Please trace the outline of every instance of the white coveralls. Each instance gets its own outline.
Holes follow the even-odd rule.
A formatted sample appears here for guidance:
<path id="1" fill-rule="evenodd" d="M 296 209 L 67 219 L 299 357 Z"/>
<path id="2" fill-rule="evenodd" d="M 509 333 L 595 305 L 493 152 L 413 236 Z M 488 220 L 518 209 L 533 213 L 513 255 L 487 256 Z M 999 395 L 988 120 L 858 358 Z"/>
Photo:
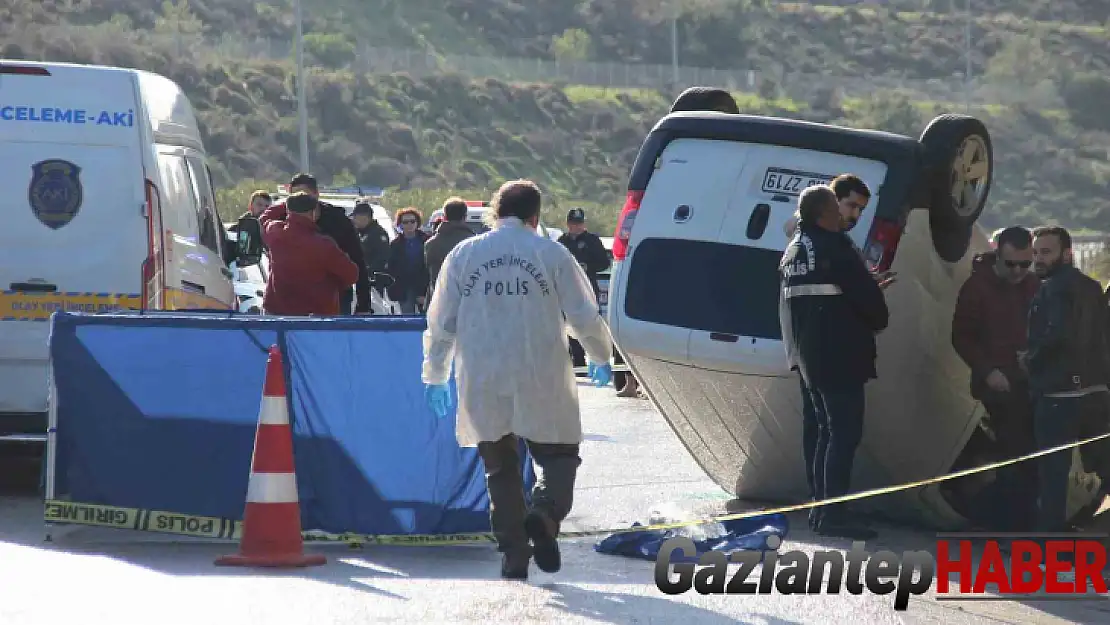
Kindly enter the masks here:
<path id="1" fill-rule="evenodd" d="M 572 507 L 582 430 L 575 378 L 568 352 L 567 333 L 577 339 L 593 362 L 606 364 L 613 350 L 607 327 L 602 321 L 590 282 L 569 251 L 562 245 L 536 233 L 515 217 L 499 220 L 493 231 L 461 241 L 446 257 L 431 301 L 424 338 L 423 381 L 428 384 L 446 384 L 453 359 L 459 398 L 456 433 L 460 446 L 476 446 L 485 468 L 492 530 L 508 562 L 519 562 L 529 550 L 528 519 L 536 517 L 546 526 L 546 556 L 558 558 L 553 538 Z M 530 512 L 525 502 L 519 448 L 521 437 L 539 469 Z"/>
<path id="2" fill-rule="evenodd" d="M 499 219 L 493 231 L 460 242 L 445 259 L 427 314 L 428 328 L 424 335 L 423 381 L 428 384 L 447 384 L 453 359 L 459 398 L 456 434 L 460 446 L 470 447 L 511 434 L 539 443 L 579 444 L 583 438 L 576 383 L 568 353 L 567 333 L 580 341 L 592 362 L 608 363 L 613 348 L 587 276 L 565 247 L 540 235 L 516 218 Z"/>

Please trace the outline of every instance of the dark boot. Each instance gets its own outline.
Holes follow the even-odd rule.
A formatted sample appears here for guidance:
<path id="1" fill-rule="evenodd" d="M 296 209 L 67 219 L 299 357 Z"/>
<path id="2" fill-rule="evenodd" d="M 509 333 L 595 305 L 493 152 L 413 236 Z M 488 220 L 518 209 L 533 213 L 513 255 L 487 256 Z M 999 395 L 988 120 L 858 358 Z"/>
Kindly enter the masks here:
<path id="1" fill-rule="evenodd" d="M 530 557 L 527 552 L 514 552 L 502 554 L 501 573 L 501 578 L 509 580 L 518 580 L 523 581 L 528 579 L 529 563 Z"/>
<path id="2" fill-rule="evenodd" d="M 525 519 L 525 529 L 532 544 L 533 550 L 533 557 L 537 566 L 544 572 L 555 573 L 561 569 L 561 556 L 553 522 L 537 511 L 531 511 Z"/>

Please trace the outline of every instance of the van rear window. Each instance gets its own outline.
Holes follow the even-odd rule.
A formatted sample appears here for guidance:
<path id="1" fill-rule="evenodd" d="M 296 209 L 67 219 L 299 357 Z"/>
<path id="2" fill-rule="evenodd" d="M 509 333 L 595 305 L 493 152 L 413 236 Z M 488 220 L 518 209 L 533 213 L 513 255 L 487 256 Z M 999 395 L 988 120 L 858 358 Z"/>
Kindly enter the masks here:
<path id="1" fill-rule="evenodd" d="M 778 312 L 779 282 L 778 267 L 782 251 L 737 245 L 680 239 L 648 238 L 639 243 L 630 264 L 624 312 L 633 319 L 696 330 L 729 334 L 752 338 L 782 340 Z"/>

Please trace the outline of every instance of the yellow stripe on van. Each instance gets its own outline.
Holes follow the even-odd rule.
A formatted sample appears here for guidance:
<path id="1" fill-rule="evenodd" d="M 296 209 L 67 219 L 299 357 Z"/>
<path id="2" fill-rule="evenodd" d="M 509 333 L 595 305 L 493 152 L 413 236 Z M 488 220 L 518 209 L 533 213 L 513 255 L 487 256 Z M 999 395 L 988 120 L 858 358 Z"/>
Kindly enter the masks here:
<path id="1" fill-rule="evenodd" d="M 234 310 L 232 303 L 223 302 L 217 299 L 207 295 L 173 288 L 166 289 L 166 310 L 195 309 Z"/>
<path id="2" fill-rule="evenodd" d="M 138 311 L 141 307 L 141 294 L 129 294 L 82 292 L 33 293 L 12 291 L 2 291 L 0 295 L 0 321 L 48 321 L 53 312 L 60 311 L 75 313 L 103 313 L 129 309 Z M 234 310 L 233 305 L 206 295 L 167 288 L 165 310 L 194 309 Z"/>
<path id="3" fill-rule="evenodd" d="M 91 292 L 68 292 L 34 293 L 11 291 L 2 291 L 0 295 L 0 320 L 48 321 L 52 313 L 57 311 L 89 313 L 99 313 L 125 309 L 139 309 L 141 302 L 141 295 Z"/>

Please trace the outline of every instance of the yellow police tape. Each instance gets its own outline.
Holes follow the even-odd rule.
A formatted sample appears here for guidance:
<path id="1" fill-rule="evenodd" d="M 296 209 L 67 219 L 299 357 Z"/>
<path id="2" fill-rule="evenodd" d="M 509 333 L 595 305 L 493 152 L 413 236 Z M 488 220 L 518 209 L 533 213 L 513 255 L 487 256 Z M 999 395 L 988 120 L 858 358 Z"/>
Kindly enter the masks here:
<path id="1" fill-rule="evenodd" d="M 185 514 L 54 500 L 46 500 L 44 518 L 47 523 L 98 526 L 187 536 L 237 540 L 241 537 L 242 521 Z M 1110 432 L 1101 435 L 1006 460 L 923 480 L 869 490 L 823 500 L 684 521 L 640 526 L 570 532 L 562 532 L 559 537 L 565 539 L 590 537 L 621 533 L 666 530 L 803 510 L 917 488 L 1002 467 L 1109 438 Z M 352 546 L 371 545 L 436 546 L 495 543 L 493 533 L 472 533 L 441 535 L 368 535 L 353 533 L 334 534 L 320 531 L 305 531 L 302 536 L 306 542 L 342 542 Z"/>

